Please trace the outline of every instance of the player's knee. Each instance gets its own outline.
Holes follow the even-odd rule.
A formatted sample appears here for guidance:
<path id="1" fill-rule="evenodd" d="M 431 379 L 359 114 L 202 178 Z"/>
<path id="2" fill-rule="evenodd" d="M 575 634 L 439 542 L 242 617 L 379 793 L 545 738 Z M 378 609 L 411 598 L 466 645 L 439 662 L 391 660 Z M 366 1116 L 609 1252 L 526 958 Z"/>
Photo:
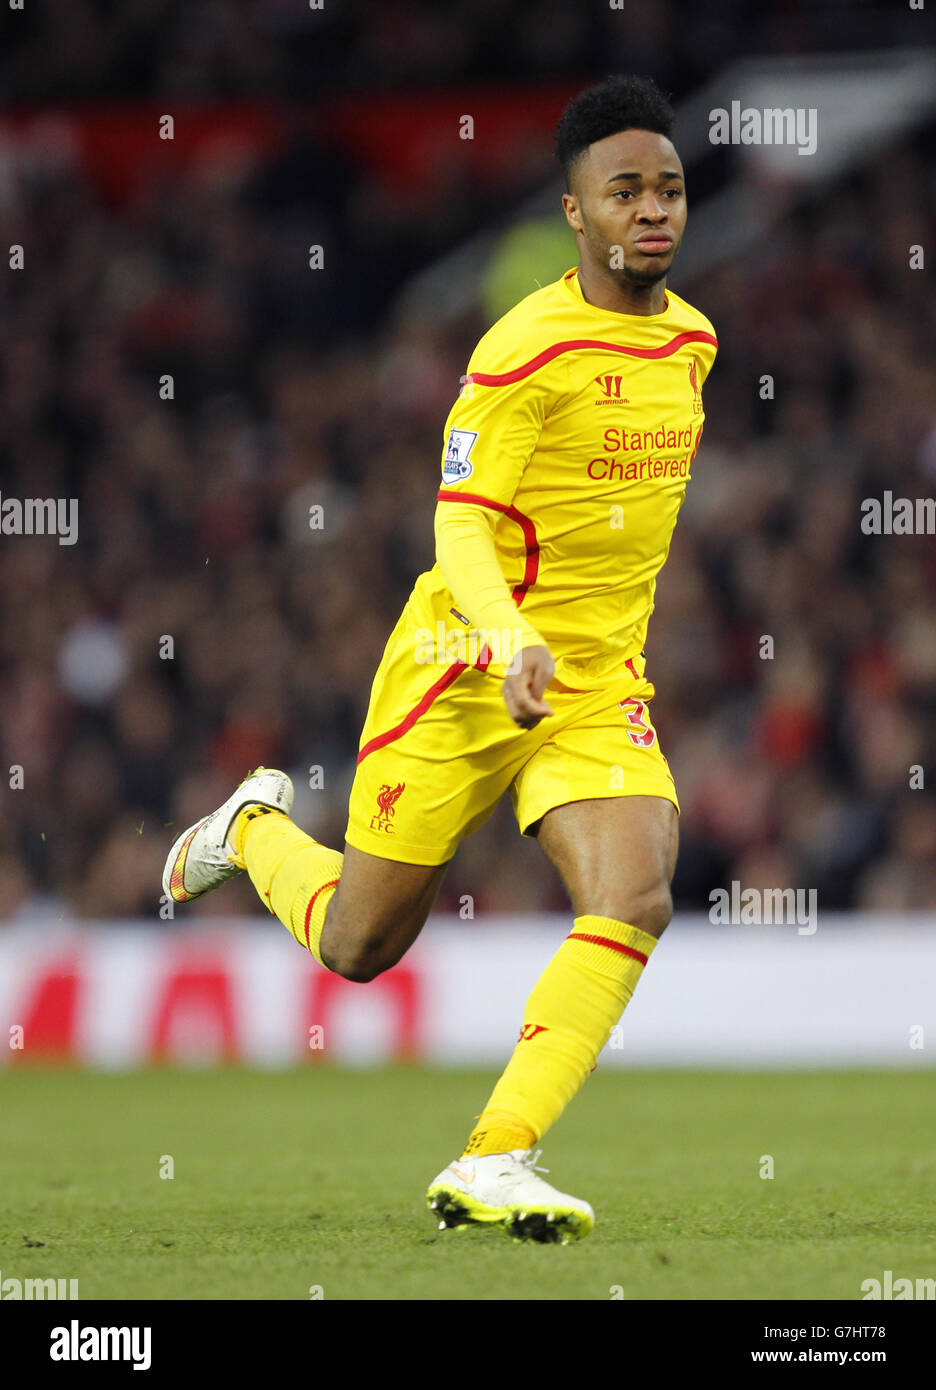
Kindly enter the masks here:
<path id="1" fill-rule="evenodd" d="M 672 918 L 673 912 L 673 901 L 668 883 L 660 883 L 655 888 L 640 896 L 636 901 L 628 921 L 640 930 L 654 937 L 660 937 Z"/>
<path id="2" fill-rule="evenodd" d="M 329 970 L 352 982 L 367 983 L 394 965 L 397 961 L 382 943 L 366 939 L 357 941 L 338 938 L 327 941 L 323 935 L 320 948 L 322 961 Z"/>
<path id="3" fill-rule="evenodd" d="M 398 918 L 388 922 L 373 922 L 364 930 L 352 931 L 344 930 L 340 917 L 335 922 L 327 919 L 320 943 L 321 958 L 328 969 L 353 982 L 367 983 L 397 964 L 406 950 L 412 934 Z"/>
<path id="4" fill-rule="evenodd" d="M 654 937 L 660 937 L 672 918 L 673 903 L 669 885 L 663 881 L 641 891 L 632 891 L 614 894 L 607 900 L 606 909 L 598 914 L 626 923 Z"/>
<path id="5" fill-rule="evenodd" d="M 335 973 L 352 982 L 363 983 L 370 982 L 387 969 L 390 963 L 386 963 L 378 956 L 371 952 L 365 951 L 340 952 L 329 958 L 323 951 L 323 960 L 327 967 Z"/>
<path id="6" fill-rule="evenodd" d="M 322 961 L 330 971 L 352 982 L 367 983 L 389 967 L 389 963 L 385 963 L 379 954 L 366 946 L 338 945 L 328 946 L 323 942 L 321 946 Z"/>

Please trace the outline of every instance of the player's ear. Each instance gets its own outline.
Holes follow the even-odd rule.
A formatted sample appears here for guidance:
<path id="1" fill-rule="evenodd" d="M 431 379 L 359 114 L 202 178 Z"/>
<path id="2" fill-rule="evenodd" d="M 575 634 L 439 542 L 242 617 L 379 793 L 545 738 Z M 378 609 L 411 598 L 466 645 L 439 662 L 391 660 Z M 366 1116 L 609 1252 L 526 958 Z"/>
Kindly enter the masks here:
<path id="1" fill-rule="evenodd" d="M 568 192 L 562 195 L 562 205 L 567 221 L 575 233 L 583 230 L 578 200 L 574 193 Z"/>

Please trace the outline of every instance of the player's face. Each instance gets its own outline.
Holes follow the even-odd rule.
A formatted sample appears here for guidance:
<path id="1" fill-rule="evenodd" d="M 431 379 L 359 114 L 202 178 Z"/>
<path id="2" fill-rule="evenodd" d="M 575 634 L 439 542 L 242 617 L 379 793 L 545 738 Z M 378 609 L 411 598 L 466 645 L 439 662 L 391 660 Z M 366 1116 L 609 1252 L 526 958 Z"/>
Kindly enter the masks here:
<path id="1" fill-rule="evenodd" d="M 684 230 L 687 213 L 682 165 L 670 140 L 661 135 L 643 130 L 626 130 L 590 145 L 573 170 L 571 191 L 562 197 L 566 216 L 579 238 L 581 253 L 603 271 L 630 284 L 649 286 L 664 278 L 678 250 Z"/>

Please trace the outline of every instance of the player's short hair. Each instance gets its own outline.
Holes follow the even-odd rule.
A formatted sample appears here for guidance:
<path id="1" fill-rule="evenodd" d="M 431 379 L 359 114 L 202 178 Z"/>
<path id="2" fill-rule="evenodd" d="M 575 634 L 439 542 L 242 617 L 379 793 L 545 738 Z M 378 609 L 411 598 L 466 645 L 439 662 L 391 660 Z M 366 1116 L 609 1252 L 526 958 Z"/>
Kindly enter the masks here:
<path id="1" fill-rule="evenodd" d="M 675 120 L 673 108 L 669 100 L 651 77 L 617 75 L 584 90 L 569 103 L 559 121 L 556 132 L 556 151 L 568 188 L 572 172 L 577 162 L 591 144 L 624 130 L 633 129 L 649 130 L 671 139 Z"/>

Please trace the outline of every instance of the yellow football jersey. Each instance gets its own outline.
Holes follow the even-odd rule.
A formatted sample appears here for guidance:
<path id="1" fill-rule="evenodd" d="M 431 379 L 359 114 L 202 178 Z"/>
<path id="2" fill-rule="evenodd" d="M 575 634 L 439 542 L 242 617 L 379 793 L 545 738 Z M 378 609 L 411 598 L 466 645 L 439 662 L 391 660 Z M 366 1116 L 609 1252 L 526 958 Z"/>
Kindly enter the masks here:
<path id="1" fill-rule="evenodd" d="M 710 320 L 668 289 L 664 311 L 648 316 L 622 314 L 594 306 L 583 299 L 576 268 L 523 300 L 485 333 L 470 359 L 465 385 L 446 422 L 439 507 L 469 503 L 489 510 L 496 518 L 494 540 L 499 564 L 519 610 L 547 643 L 556 661 L 556 679 L 572 689 L 591 690 L 613 683 L 643 648 L 658 574 L 665 561 L 702 432 L 704 418 L 701 389 L 716 355 L 717 341 Z M 411 619 L 434 634 L 465 623 L 438 564 L 419 577 L 408 604 Z M 486 668 L 501 676 L 509 655 L 505 649 Z"/>

